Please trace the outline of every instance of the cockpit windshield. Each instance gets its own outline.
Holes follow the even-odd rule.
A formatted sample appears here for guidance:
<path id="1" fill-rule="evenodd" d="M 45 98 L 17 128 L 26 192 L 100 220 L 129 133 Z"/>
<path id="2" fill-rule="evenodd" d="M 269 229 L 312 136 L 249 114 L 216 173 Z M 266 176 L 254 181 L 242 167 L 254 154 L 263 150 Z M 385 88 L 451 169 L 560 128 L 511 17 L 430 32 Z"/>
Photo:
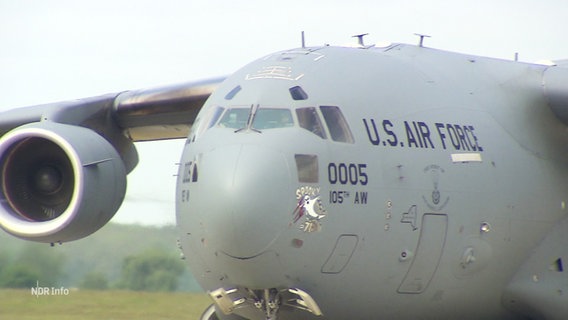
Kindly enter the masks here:
<path id="1" fill-rule="evenodd" d="M 254 120 L 252 124 L 252 128 L 260 130 L 266 129 L 281 128 L 290 127 L 294 126 L 292 115 L 290 110 L 285 109 L 259 108 L 256 113 Z"/>
<path id="2" fill-rule="evenodd" d="M 220 117 L 220 121 L 216 124 L 220 127 L 233 129 L 237 131 L 246 129 L 250 129 L 260 131 L 269 129 L 293 127 L 295 125 L 310 132 L 323 139 L 330 139 L 336 142 L 347 143 L 351 144 L 355 142 L 348 123 L 338 106 L 303 107 L 296 108 L 294 115 L 290 109 L 283 108 L 263 107 L 256 105 L 249 107 L 236 107 L 225 109 L 219 108 L 211 118 L 215 121 Z M 220 113 L 224 111 L 222 115 Z"/>
<path id="3" fill-rule="evenodd" d="M 252 129 L 260 130 L 291 127 L 294 126 L 294 121 L 290 110 L 279 108 L 268 108 L 263 107 L 255 109 L 254 114 L 254 118 L 252 124 Z M 219 123 L 219 126 L 227 128 L 238 129 L 245 128 L 253 111 L 253 108 L 233 108 L 226 111 Z"/>
<path id="4" fill-rule="evenodd" d="M 244 128 L 246 126 L 250 112 L 249 108 L 234 108 L 227 110 L 221 119 L 219 123 L 220 127 L 236 129 Z"/>

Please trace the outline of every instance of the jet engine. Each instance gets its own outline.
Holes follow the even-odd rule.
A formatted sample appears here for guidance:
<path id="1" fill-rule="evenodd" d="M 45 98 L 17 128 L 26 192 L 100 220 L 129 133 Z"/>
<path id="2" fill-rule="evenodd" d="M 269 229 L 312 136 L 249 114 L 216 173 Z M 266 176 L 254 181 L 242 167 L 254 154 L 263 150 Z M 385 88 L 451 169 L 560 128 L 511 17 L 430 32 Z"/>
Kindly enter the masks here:
<path id="1" fill-rule="evenodd" d="M 0 206 L 0 227 L 12 235 L 26 240 L 51 243 L 71 241 L 82 238 L 98 230 L 110 220 L 120 206 L 124 198 L 126 187 L 126 173 L 124 164 L 114 147 L 104 138 L 92 130 L 82 127 L 45 121 L 23 125 L 5 134 L 0 140 L 0 177 L 1 183 Z"/>

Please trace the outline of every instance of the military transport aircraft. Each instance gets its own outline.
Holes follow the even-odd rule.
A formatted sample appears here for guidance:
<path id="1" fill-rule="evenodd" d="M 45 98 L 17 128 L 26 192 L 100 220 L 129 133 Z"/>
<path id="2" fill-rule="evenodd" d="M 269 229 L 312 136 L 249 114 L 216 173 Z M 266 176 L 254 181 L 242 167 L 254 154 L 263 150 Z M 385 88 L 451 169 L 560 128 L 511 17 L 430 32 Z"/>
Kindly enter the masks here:
<path id="1" fill-rule="evenodd" d="M 138 159 L 133 141 L 186 138 L 179 167 L 176 199 L 180 246 L 195 277 L 214 302 L 200 319 L 566 319 L 568 312 L 568 184 L 568 69 L 552 64 L 530 64 L 447 52 L 416 45 L 365 46 L 361 40 L 357 47 L 302 47 L 271 54 L 251 63 L 229 77 L 18 109 L 0 114 L 1 211 L 0 224 L 5 231 L 21 239 L 55 244 L 80 239 L 104 226 L 120 206 L 125 194 L 126 175 L 135 168 Z"/>

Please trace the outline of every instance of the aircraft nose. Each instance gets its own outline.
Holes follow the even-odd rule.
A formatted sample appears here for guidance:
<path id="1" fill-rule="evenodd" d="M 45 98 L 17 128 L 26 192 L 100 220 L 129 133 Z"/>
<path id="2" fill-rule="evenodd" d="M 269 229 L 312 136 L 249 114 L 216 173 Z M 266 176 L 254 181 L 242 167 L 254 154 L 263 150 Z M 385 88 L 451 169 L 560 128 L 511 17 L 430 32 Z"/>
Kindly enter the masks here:
<path id="1" fill-rule="evenodd" d="M 203 226 L 208 246 L 212 246 L 217 250 L 231 256 L 241 258 L 253 257 L 264 252 L 288 225 L 290 217 L 289 207 L 294 205 L 293 195 L 290 191 L 290 172 L 288 164 L 282 153 L 264 146 L 250 145 L 236 145 L 216 149 L 203 155 L 199 170 L 199 184 L 192 195 L 193 203 L 203 220 Z"/>

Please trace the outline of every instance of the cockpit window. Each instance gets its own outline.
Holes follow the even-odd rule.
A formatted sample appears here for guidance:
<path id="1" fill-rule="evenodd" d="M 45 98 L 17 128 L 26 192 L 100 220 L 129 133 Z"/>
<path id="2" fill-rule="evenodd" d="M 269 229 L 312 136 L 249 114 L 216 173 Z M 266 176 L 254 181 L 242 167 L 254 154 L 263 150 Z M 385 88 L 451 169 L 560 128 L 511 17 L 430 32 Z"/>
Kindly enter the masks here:
<path id="1" fill-rule="evenodd" d="M 296 112 L 300 126 L 301 127 L 313 133 L 321 138 L 325 139 L 326 135 L 319 117 L 314 107 L 309 107 L 305 108 L 300 108 L 296 109 Z"/>
<path id="2" fill-rule="evenodd" d="M 203 115 L 197 118 L 193 124 L 190 132 L 188 142 L 194 142 L 201 134 L 214 125 L 222 114 L 224 110 L 222 107 L 217 106 L 209 109 L 210 110 L 205 111 Z"/>
<path id="3" fill-rule="evenodd" d="M 239 85 L 235 87 L 225 96 L 226 101 L 227 100 L 232 100 L 242 89 L 243 88 Z"/>
<path id="4" fill-rule="evenodd" d="M 293 100 L 306 100 L 308 99 L 308 95 L 307 94 L 303 89 L 303 88 L 299 86 L 295 86 L 290 88 L 289 87 L 289 91 Z"/>
<path id="5" fill-rule="evenodd" d="M 287 109 L 262 108 L 258 108 L 251 128 L 261 130 L 266 129 L 279 128 L 292 127 L 294 124 L 292 117 L 291 111 Z"/>
<path id="6" fill-rule="evenodd" d="M 292 116 L 291 111 L 287 109 L 269 108 L 260 107 L 255 110 L 254 119 L 252 125 L 252 129 L 263 130 L 267 129 L 291 127 L 295 125 Z M 228 110 L 223 116 L 218 126 L 235 129 L 242 129 L 247 127 L 249 117 L 253 109 L 251 108 L 234 108 Z"/>
<path id="7" fill-rule="evenodd" d="M 231 128 L 236 129 L 245 128 L 247 124 L 248 116 L 249 118 L 250 109 L 246 108 L 235 108 L 227 110 L 219 122 L 219 126 L 227 128 Z"/>
<path id="8" fill-rule="evenodd" d="M 328 128 L 330 134 L 333 141 L 349 143 L 354 143 L 354 140 L 348 124 L 341 111 L 338 107 L 334 106 L 319 106 L 322 113 Z"/>
<path id="9" fill-rule="evenodd" d="M 214 126 L 217 121 L 218 121 L 224 110 L 224 109 L 220 107 L 216 107 L 211 113 L 211 117 L 208 120 L 206 129 L 208 129 Z"/>

